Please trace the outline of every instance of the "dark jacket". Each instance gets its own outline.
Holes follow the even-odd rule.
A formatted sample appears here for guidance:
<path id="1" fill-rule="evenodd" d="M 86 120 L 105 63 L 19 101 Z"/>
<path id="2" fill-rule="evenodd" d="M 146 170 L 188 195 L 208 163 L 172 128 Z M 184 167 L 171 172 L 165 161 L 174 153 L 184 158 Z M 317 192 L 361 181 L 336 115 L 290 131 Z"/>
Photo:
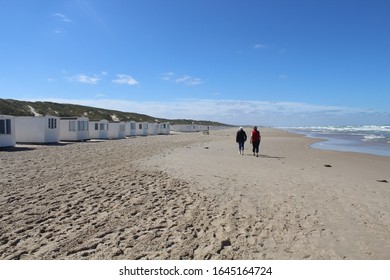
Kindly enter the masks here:
<path id="1" fill-rule="evenodd" d="M 245 142 L 247 140 L 247 136 L 244 130 L 239 130 L 236 135 L 236 142 Z"/>

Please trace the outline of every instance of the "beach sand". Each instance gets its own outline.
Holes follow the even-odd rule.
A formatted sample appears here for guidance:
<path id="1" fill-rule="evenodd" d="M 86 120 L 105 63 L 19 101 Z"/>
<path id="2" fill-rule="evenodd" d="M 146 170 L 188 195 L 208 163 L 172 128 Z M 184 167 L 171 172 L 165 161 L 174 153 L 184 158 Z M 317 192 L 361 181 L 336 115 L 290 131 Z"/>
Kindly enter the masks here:
<path id="1" fill-rule="evenodd" d="M 141 137 L 120 140 L 52 145 L 19 145 L 14 149 L 0 151 L 0 259 L 241 259 L 390 259 L 390 183 L 380 181 L 390 181 L 390 158 L 353 153 L 316 150 L 307 146 L 315 140 L 274 129 L 261 129 L 262 139 L 259 157 L 253 157 L 249 141 L 244 156 L 240 155 L 235 140 L 235 129 L 211 131 L 209 136 L 201 133 L 187 133 Z"/>

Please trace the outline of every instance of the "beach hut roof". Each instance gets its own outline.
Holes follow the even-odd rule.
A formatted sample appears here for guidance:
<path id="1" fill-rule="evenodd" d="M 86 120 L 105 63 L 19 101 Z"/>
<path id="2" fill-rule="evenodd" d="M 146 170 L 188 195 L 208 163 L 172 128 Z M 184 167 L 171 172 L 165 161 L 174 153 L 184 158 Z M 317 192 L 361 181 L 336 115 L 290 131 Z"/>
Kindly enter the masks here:
<path id="1" fill-rule="evenodd" d="M 80 118 L 82 118 L 89 119 L 87 117 L 83 116 L 81 117 L 60 117 L 60 119 L 65 120 L 76 120 Z"/>
<path id="2" fill-rule="evenodd" d="M 108 120 L 104 119 L 91 119 L 88 121 L 93 122 L 108 122 Z"/>

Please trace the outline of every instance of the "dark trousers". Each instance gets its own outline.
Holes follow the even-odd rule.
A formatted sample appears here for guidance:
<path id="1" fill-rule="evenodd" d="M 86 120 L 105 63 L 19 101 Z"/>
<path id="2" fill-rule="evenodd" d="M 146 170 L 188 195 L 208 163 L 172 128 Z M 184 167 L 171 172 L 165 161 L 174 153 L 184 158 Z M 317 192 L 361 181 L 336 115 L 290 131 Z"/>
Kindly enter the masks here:
<path id="1" fill-rule="evenodd" d="M 253 153 L 259 153 L 259 149 L 260 141 L 255 141 L 257 142 L 252 142 L 253 149 Z"/>

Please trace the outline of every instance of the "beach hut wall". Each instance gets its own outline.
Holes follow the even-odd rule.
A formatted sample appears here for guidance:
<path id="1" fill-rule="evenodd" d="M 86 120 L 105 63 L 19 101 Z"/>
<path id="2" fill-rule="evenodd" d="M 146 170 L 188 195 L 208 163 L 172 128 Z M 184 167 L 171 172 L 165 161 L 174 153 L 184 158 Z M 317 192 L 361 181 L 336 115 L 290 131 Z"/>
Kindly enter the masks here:
<path id="1" fill-rule="evenodd" d="M 172 125 L 171 127 L 172 131 L 177 132 L 179 132 L 179 125 Z"/>
<path id="2" fill-rule="evenodd" d="M 139 136 L 147 136 L 148 134 L 148 123 L 146 122 L 137 122 L 136 125 L 136 135 Z"/>
<path id="3" fill-rule="evenodd" d="M 199 132 L 207 128 L 206 126 L 193 124 L 189 124 L 187 125 L 172 125 L 171 127 L 173 131 L 180 132 Z"/>
<path id="4" fill-rule="evenodd" d="M 185 132 L 193 132 L 196 130 L 192 129 L 195 127 L 192 125 L 186 125 L 184 129 Z"/>
<path id="5" fill-rule="evenodd" d="M 201 130 L 202 132 L 208 130 L 208 127 L 204 125 L 198 125 L 198 129 L 197 127 L 199 133 Z"/>
<path id="6" fill-rule="evenodd" d="M 132 137 L 130 136 L 136 136 L 136 122 L 134 121 L 129 121 L 131 122 L 126 122 L 126 136 Z"/>
<path id="7" fill-rule="evenodd" d="M 109 138 L 112 139 L 122 139 L 126 137 L 125 122 L 121 121 L 119 122 L 109 122 L 108 125 Z"/>
<path id="8" fill-rule="evenodd" d="M 36 117 L 28 116 L 15 117 L 15 138 L 17 143 L 58 143 L 60 140 L 60 121 L 59 123 L 60 118 L 53 116 L 48 115 L 44 116 L 34 116 Z"/>
<path id="9" fill-rule="evenodd" d="M 171 130 L 171 124 L 170 123 L 166 123 L 166 128 L 165 126 L 166 131 L 166 134 L 170 134 Z"/>
<path id="10" fill-rule="evenodd" d="M 157 125 L 157 129 L 155 130 L 157 130 L 157 134 L 163 134 L 161 133 L 162 129 L 162 124 L 160 123 L 155 124 Z"/>
<path id="11" fill-rule="evenodd" d="M 193 125 L 192 130 L 194 132 L 200 132 L 202 130 L 202 126 L 200 125 Z"/>
<path id="12" fill-rule="evenodd" d="M 162 124 L 160 123 L 156 123 L 156 134 L 162 134 L 161 131 Z"/>
<path id="13" fill-rule="evenodd" d="M 90 139 L 89 134 L 89 119 L 86 117 L 79 117 L 77 118 L 60 118 L 60 140 L 63 141 L 84 141 Z"/>
<path id="14" fill-rule="evenodd" d="M 102 120 L 90 120 L 89 123 L 89 137 L 92 139 L 107 139 L 109 138 L 108 125 L 109 121 L 104 119 Z"/>
<path id="15" fill-rule="evenodd" d="M 148 130 L 147 134 L 150 135 L 157 135 L 158 133 L 158 125 L 160 124 L 156 123 L 148 123 Z"/>
<path id="16" fill-rule="evenodd" d="M 170 133 L 171 128 L 169 123 L 160 123 L 159 130 L 160 131 L 157 133 L 162 134 L 166 135 Z"/>
<path id="17" fill-rule="evenodd" d="M 191 126 L 189 125 L 172 125 L 172 130 L 176 132 L 191 132 Z"/>
<path id="18" fill-rule="evenodd" d="M 14 116 L 4 115 L 0 115 L 0 147 L 13 147 L 16 145 L 15 132 L 15 118 Z"/>

